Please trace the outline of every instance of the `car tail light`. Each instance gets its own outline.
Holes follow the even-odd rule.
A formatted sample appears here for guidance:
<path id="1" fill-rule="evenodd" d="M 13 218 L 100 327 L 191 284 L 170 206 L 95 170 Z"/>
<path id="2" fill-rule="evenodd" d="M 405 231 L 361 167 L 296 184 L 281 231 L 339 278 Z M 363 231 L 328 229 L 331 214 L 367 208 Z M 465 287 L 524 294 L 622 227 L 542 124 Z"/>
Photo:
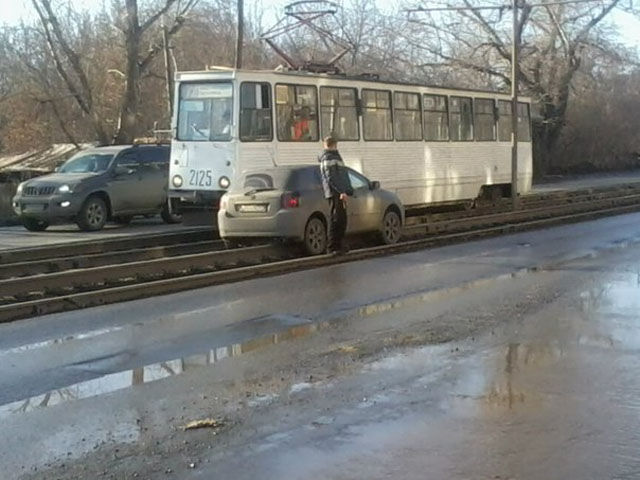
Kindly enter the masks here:
<path id="1" fill-rule="evenodd" d="M 299 195 L 296 191 L 292 193 L 286 193 L 282 195 L 282 208 L 287 209 L 294 208 L 298 208 L 300 205 L 300 200 Z"/>

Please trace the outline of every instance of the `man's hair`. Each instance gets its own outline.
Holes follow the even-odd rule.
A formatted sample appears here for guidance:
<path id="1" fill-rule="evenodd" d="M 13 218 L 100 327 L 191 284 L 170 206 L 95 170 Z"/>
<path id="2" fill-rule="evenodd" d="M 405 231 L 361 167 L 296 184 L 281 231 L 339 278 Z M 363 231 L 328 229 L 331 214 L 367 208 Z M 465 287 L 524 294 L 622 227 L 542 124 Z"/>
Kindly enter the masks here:
<path id="1" fill-rule="evenodd" d="M 333 147 L 337 146 L 337 139 L 334 137 L 330 135 L 328 136 L 326 136 L 323 140 L 326 146 L 329 147 Z"/>

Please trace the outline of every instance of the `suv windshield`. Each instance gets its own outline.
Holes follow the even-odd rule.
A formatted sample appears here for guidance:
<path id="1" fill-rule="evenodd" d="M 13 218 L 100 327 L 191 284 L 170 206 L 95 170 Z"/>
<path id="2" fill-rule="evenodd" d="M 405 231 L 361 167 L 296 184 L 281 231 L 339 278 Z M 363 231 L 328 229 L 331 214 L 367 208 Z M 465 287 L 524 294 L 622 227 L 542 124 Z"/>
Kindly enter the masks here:
<path id="1" fill-rule="evenodd" d="M 114 155 L 113 153 L 84 153 L 73 157 L 63 164 L 57 173 L 79 173 L 102 172 L 107 170 L 110 162 Z"/>
<path id="2" fill-rule="evenodd" d="M 180 85 L 180 92 L 178 118 L 178 130 L 177 135 L 179 140 L 188 141 L 231 141 L 232 117 L 232 85 L 228 82 L 216 83 L 190 83 Z"/>

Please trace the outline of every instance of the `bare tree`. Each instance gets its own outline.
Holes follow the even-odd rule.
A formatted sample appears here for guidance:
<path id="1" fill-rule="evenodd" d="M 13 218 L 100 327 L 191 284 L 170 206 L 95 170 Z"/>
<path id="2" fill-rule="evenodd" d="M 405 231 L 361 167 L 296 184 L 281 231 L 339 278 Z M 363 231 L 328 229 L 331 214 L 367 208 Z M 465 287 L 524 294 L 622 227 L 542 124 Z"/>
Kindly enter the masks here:
<path id="1" fill-rule="evenodd" d="M 538 172 L 545 171 L 565 122 L 572 84 L 585 58 L 596 48 L 602 49 L 607 47 L 606 37 L 599 28 L 606 17 L 618 4 L 620 0 L 611 0 L 589 4 L 557 5 L 535 8 L 525 0 L 521 0 L 519 5 L 518 34 L 522 38 L 521 59 L 517 68 L 518 78 L 526 93 L 534 96 L 541 106 L 542 121 L 538 123 Z M 470 9 L 453 12 L 433 12 L 413 19 L 413 28 L 409 29 L 410 43 L 423 52 L 425 60 L 421 65 L 430 70 L 443 68 L 464 70 L 474 72 L 490 84 L 510 87 L 511 37 L 509 30 L 510 9 L 484 10 L 472 9 L 480 3 L 464 0 L 462 4 Z M 504 3 L 492 3 L 497 7 Z M 482 5 L 492 4 L 491 0 Z"/>
<path id="2" fill-rule="evenodd" d="M 183 26 L 187 15 L 199 0 L 162 0 L 161 5 L 141 18 L 137 0 L 125 0 L 124 9 L 118 9 L 118 25 L 124 37 L 125 63 L 124 72 L 115 71 L 120 73 L 125 83 L 124 92 L 120 100 L 119 119 L 113 142 L 118 143 L 130 143 L 138 131 L 138 114 L 140 103 L 140 84 L 142 76 L 150 67 L 152 62 L 163 49 L 162 36 L 156 31 L 155 40 L 149 40 L 148 49 L 143 52 L 142 45 L 146 38 L 152 36 L 148 32 L 156 27 L 161 18 L 170 18 L 170 23 L 166 31 L 167 37 L 175 35 Z M 103 144 L 109 143 L 110 139 L 104 122 L 95 106 L 95 93 L 89 77 L 89 60 L 81 56 L 77 47 L 63 28 L 50 0 L 31 0 L 37 13 L 58 74 L 82 111 L 91 118 L 92 124 L 99 142 Z"/>
<path id="3" fill-rule="evenodd" d="M 138 118 L 137 117 L 140 100 L 140 82 L 141 76 L 148 68 L 157 55 L 163 51 L 164 39 L 169 39 L 181 29 L 190 10 L 197 4 L 198 0 L 187 0 L 183 2 L 176 0 L 164 0 L 164 4 L 157 10 L 149 15 L 141 22 L 137 0 L 125 0 L 126 6 L 126 12 L 124 24 L 121 28 L 125 38 L 126 61 L 125 82 L 125 92 L 121 101 L 119 128 L 115 138 L 115 143 L 130 143 L 135 136 Z M 147 51 L 141 54 L 143 35 L 163 17 L 167 15 L 174 5 L 176 7 L 171 24 L 156 41 L 151 43 Z"/>

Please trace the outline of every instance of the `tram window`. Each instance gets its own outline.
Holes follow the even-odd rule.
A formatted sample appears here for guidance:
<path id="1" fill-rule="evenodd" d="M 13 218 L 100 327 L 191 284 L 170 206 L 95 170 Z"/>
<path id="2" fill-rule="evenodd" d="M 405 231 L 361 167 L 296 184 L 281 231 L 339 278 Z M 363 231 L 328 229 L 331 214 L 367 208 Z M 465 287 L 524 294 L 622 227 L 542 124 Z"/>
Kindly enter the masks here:
<path id="1" fill-rule="evenodd" d="M 499 141 L 511 141 L 512 123 L 511 125 L 512 111 L 512 106 L 510 101 L 500 100 L 498 102 L 499 118 L 498 125 Z M 529 104 L 525 103 L 518 103 L 518 142 L 531 142 L 530 115 Z"/>
<path id="2" fill-rule="evenodd" d="M 498 124 L 498 137 L 499 141 L 504 142 L 511 141 L 512 126 L 511 121 L 512 116 L 511 113 L 511 102 L 504 100 L 498 100 L 498 111 L 499 115 Z"/>
<path id="3" fill-rule="evenodd" d="M 478 141 L 492 141 L 496 140 L 496 133 L 495 122 L 496 118 L 495 111 L 495 104 L 493 99 L 484 99 L 476 98 L 474 101 L 474 125 L 475 139 Z"/>
<path id="4" fill-rule="evenodd" d="M 359 140 L 359 132 L 358 117 L 356 103 L 356 90 L 351 88 L 320 87 L 320 94 L 321 123 L 322 137 L 330 135 L 335 136 L 337 140 L 346 141 L 350 140 L 355 141 Z"/>
<path id="5" fill-rule="evenodd" d="M 448 103 L 446 96 L 424 94 L 423 99 L 425 126 L 425 140 L 430 141 L 449 141 Z"/>
<path id="6" fill-rule="evenodd" d="M 530 115 L 529 104 L 525 103 L 518 103 L 518 140 L 522 142 L 531 142 Z"/>
<path id="7" fill-rule="evenodd" d="M 178 126 L 177 139 L 185 141 L 230 141 L 232 137 L 232 86 L 230 82 L 215 82 L 203 83 L 185 83 L 180 85 L 178 104 Z"/>
<path id="8" fill-rule="evenodd" d="M 271 141 L 273 137 L 272 126 L 272 109 L 270 84 L 264 83 L 245 82 L 241 84 L 240 97 L 240 137 L 241 141 L 250 142 Z"/>
<path id="9" fill-rule="evenodd" d="M 473 127 L 472 104 L 472 99 L 464 97 L 452 97 L 450 99 L 450 137 L 452 141 L 473 141 Z"/>
<path id="10" fill-rule="evenodd" d="M 420 103 L 420 99 L 419 94 L 415 93 L 394 92 L 394 108 L 395 136 L 396 140 L 406 141 L 415 140 L 422 140 L 423 136 L 422 129 L 422 123 Z"/>
<path id="11" fill-rule="evenodd" d="M 363 117 L 364 139 L 377 141 L 393 140 L 393 131 L 391 101 L 391 93 L 387 91 L 362 89 L 363 111 Z"/>
<path id="12" fill-rule="evenodd" d="M 312 86 L 280 84 L 276 86 L 276 113 L 278 140 L 300 142 L 318 141 L 318 125 L 317 102 L 316 87 Z"/>

